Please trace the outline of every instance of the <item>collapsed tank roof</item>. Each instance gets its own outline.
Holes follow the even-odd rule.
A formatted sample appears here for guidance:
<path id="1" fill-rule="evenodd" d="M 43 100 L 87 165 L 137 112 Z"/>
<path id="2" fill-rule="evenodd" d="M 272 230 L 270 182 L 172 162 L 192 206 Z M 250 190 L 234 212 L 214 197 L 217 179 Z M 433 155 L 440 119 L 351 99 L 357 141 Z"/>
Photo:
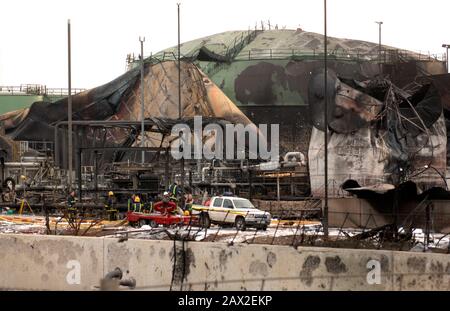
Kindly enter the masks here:
<path id="1" fill-rule="evenodd" d="M 210 58 L 220 60 L 244 60 L 258 58 L 275 58 L 280 59 L 293 57 L 293 55 L 304 56 L 319 54 L 323 51 L 324 36 L 320 34 L 304 31 L 300 29 L 294 30 L 283 29 L 281 30 L 249 31 L 229 31 L 189 41 L 181 44 L 180 49 L 182 57 L 201 60 L 209 56 Z M 337 57 L 350 58 L 357 57 L 366 60 L 377 60 L 379 55 L 379 44 L 365 41 L 343 38 L 328 37 L 328 46 L 329 54 Z M 175 57 L 177 54 L 177 45 L 159 52 L 152 56 L 158 58 L 162 57 L 166 58 Z M 424 55 L 410 51 L 402 51 L 409 56 L 416 59 L 424 58 Z M 382 50 L 398 50 L 398 48 L 382 45 Z"/>
<path id="2" fill-rule="evenodd" d="M 323 68 L 324 55 L 323 51 L 324 35 L 300 30 L 277 29 L 279 30 L 264 30 L 228 31 L 183 43 L 180 50 L 182 59 L 196 64 L 254 124 L 280 124 L 280 150 L 307 152 L 310 135 L 310 111 L 308 93 L 308 86 L 314 72 Z M 421 77 L 447 73 L 445 63 L 434 57 L 383 45 L 380 54 L 379 45 L 375 43 L 353 39 L 328 37 L 328 67 L 341 78 L 360 81 L 365 81 L 381 75 L 387 77 L 398 87 L 403 87 Z M 145 61 L 154 62 L 177 58 L 177 46 L 156 53 Z"/>

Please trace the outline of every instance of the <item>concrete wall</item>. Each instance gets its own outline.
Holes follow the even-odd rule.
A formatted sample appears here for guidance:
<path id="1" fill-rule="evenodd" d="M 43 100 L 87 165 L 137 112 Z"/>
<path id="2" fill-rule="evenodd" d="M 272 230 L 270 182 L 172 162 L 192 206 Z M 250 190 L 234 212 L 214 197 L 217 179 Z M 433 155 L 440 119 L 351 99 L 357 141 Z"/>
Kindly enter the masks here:
<path id="1" fill-rule="evenodd" d="M 170 290 L 187 290 L 450 290 L 450 257 L 447 255 L 368 250 L 357 250 L 322 248 L 295 248 L 284 246 L 256 245 L 237 244 L 230 246 L 222 243 L 186 242 L 183 249 L 183 243 L 170 241 L 128 240 L 123 242 L 110 238 L 102 238 L 18 235 L 0 235 L 0 289 L 55 290 L 94 290 L 99 286 L 101 277 L 118 266 L 124 273 L 124 278 L 135 277 L 138 290 Z M 372 260 L 379 264 L 380 284 L 369 284 L 367 280 L 377 269 L 367 268 L 367 263 Z"/>

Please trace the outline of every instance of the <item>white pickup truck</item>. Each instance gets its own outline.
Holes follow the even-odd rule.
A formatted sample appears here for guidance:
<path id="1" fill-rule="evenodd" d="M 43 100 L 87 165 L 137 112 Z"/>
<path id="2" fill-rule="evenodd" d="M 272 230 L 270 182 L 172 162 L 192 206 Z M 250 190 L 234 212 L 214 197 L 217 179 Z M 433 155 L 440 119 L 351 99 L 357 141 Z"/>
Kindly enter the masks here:
<path id="1" fill-rule="evenodd" d="M 210 228 L 211 223 L 222 224 L 233 224 L 239 230 L 243 231 L 248 227 L 254 227 L 258 229 L 266 230 L 271 221 L 271 217 L 270 213 L 256 209 L 248 199 L 229 196 L 215 196 L 210 201 L 209 206 L 199 205 L 192 205 L 193 214 L 198 214 L 200 225 L 205 228 Z"/>

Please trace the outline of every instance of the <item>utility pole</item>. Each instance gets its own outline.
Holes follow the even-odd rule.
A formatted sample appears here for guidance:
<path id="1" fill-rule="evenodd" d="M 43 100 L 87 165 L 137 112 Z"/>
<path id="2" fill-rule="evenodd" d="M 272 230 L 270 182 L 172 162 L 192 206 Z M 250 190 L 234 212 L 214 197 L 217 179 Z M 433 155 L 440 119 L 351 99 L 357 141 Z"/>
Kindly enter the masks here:
<path id="1" fill-rule="evenodd" d="M 180 50 L 180 3 L 177 3 L 178 21 L 178 96 L 179 114 L 179 118 L 180 120 L 182 116 L 181 101 L 181 63 L 180 59 L 181 55 Z"/>
<path id="2" fill-rule="evenodd" d="M 68 29 L 68 112 L 67 110 L 68 118 L 68 187 L 69 193 L 72 189 L 72 179 L 73 161 L 72 157 L 73 157 L 72 134 L 72 105 L 71 82 L 71 26 L 70 19 L 68 19 L 68 25 L 67 23 Z M 78 190 L 81 191 L 81 189 Z"/>
<path id="3" fill-rule="evenodd" d="M 381 40 L 381 27 L 383 24 L 383 22 L 381 21 L 376 21 L 378 22 L 374 22 L 377 23 L 379 26 L 379 62 L 381 65 L 381 53 L 382 49 Z"/>
<path id="4" fill-rule="evenodd" d="M 325 133 L 324 138 L 324 176 L 325 190 L 324 197 L 325 195 L 324 207 L 323 228 L 325 237 L 328 238 L 329 231 L 328 224 L 329 224 L 328 217 L 328 104 L 327 75 L 328 71 L 327 56 L 327 19 L 327 0 L 324 0 L 324 129 Z"/>
<path id="5" fill-rule="evenodd" d="M 145 106 L 144 99 L 144 61 L 143 48 L 143 44 L 145 41 L 145 37 L 141 38 L 140 36 L 139 38 L 141 49 L 141 53 L 140 57 L 141 65 L 141 96 L 141 147 L 145 147 L 145 109 L 144 104 Z M 142 150 L 142 165 L 144 165 L 145 161 L 145 152 L 146 151 Z"/>
<path id="6" fill-rule="evenodd" d="M 178 21 L 178 96 L 179 112 L 179 116 L 180 122 L 182 117 L 181 96 L 181 56 L 180 49 L 181 45 L 180 40 L 180 3 L 177 3 Z M 180 173 L 181 181 L 180 179 L 182 189 L 184 189 L 185 170 L 184 163 L 184 155 L 181 159 L 181 166 Z M 184 148 L 187 146 L 184 146 L 184 142 L 182 142 L 182 148 Z M 179 138 L 182 139 L 182 137 Z"/>
<path id="7" fill-rule="evenodd" d="M 449 58 L 449 52 L 450 44 L 442 44 L 442 47 L 446 49 L 446 64 L 447 74 L 449 71 L 449 61 L 448 56 Z"/>

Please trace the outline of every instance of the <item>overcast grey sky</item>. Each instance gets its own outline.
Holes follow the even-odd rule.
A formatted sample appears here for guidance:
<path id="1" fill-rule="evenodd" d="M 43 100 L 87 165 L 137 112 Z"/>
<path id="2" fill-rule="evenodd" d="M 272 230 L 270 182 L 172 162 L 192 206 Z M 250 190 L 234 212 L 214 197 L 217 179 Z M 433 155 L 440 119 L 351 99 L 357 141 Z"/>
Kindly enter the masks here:
<path id="1" fill-rule="evenodd" d="M 108 82 L 124 72 L 126 53 L 140 54 L 139 36 L 145 36 L 144 55 L 161 50 L 177 44 L 177 18 L 176 3 L 181 1 L 181 42 L 229 30 L 246 30 L 262 20 L 292 29 L 300 27 L 307 31 L 323 33 L 323 0 L 127 0 L 2 0 L 0 8 L 0 85 L 17 85 L 29 83 L 44 84 L 50 87 L 67 87 L 67 19 L 71 18 L 72 30 L 72 87 L 91 88 Z M 328 0 L 328 31 L 330 36 L 357 39 L 378 42 L 378 26 L 373 22 L 383 20 L 383 43 L 405 49 L 443 54 L 442 43 L 450 43 L 449 17 L 450 0 L 430 0 L 426 1 L 410 0 Z"/>

